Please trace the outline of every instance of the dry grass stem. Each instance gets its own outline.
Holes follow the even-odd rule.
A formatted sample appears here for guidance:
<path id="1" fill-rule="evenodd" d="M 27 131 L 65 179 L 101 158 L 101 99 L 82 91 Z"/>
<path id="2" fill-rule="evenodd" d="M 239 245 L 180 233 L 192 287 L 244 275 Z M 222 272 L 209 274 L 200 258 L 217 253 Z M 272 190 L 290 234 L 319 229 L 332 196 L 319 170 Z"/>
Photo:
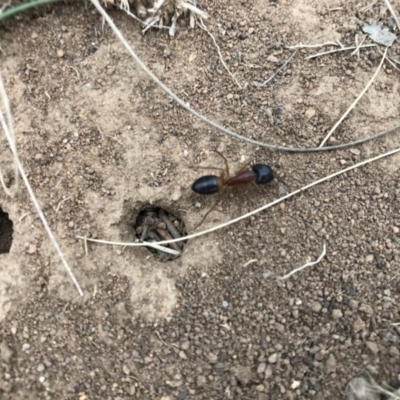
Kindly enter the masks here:
<path id="1" fill-rule="evenodd" d="M 277 74 L 283 70 L 286 66 L 293 58 L 296 54 L 298 50 L 296 49 L 292 54 L 285 62 L 282 66 L 275 71 L 270 77 L 261 84 L 261 87 L 265 86 L 267 84 L 274 79 Z"/>
<path id="2" fill-rule="evenodd" d="M 347 47 L 343 47 L 339 49 L 332 50 L 311 55 L 305 58 L 307 59 L 311 59 L 325 55 L 331 54 L 344 51 L 354 50 L 358 50 L 362 48 L 376 47 L 379 45 L 375 44 L 368 44 L 364 45 L 355 46 Z"/>
<path id="3" fill-rule="evenodd" d="M 300 188 L 255 210 L 222 224 L 215 226 L 209 229 L 176 239 L 168 240 L 157 242 L 157 244 L 166 244 L 186 240 L 205 235 L 226 227 L 249 217 L 274 206 L 282 202 L 283 201 L 326 181 L 367 164 L 400 152 L 400 148 L 384 153 L 372 158 L 368 159 L 324 177 Z M 142 242 L 144 243 L 121 242 L 109 241 L 105 240 L 88 238 L 83 236 L 77 236 L 78 239 L 91 241 L 91 242 L 114 245 L 136 247 L 152 245 L 154 243 Z"/>
<path id="4" fill-rule="evenodd" d="M 317 260 L 312 262 L 307 263 L 293 270 L 287 274 L 283 276 L 278 276 L 277 279 L 281 280 L 285 280 L 291 276 L 304 269 L 317 264 L 321 261 L 326 254 L 326 245 L 324 244 L 322 253 L 321 254 Z"/>
<path id="5" fill-rule="evenodd" d="M 188 104 L 181 99 L 159 80 L 140 59 L 115 25 L 112 20 L 101 6 L 98 0 L 91 0 L 92 3 L 103 17 L 118 38 L 131 56 L 138 65 L 161 89 L 184 109 L 207 124 L 220 131 L 239 140 L 255 145 L 273 150 L 285 152 L 312 152 L 329 151 L 354 146 L 383 136 L 400 128 L 400 124 L 386 130 L 364 138 L 354 141 L 348 143 L 325 147 L 306 148 L 302 147 L 289 147 L 270 144 L 247 138 L 232 131 L 215 122 L 210 120 L 190 107 Z"/>
<path id="6" fill-rule="evenodd" d="M 399 18 L 397 14 L 393 8 L 389 0 L 384 0 L 386 5 L 388 9 L 392 15 L 396 23 L 398 29 L 400 32 L 400 22 Z"/>
<path id="7" fill-rule="evenodd" d="M 328 46 L 340 46 L 342 45 L 337 42 L 324 42 L 326 43 L 318 44 L 300 44 L 292 46 L 286 46 L 286 48 L 291 49 L 295 49 L 312 48 L 316 48 Z"/>
<path id="8" fill-rule="evenodd" d="M 8 99 L 1 74 L 0 75 L 0 95 L 6 111 L 7 117 L 7 125 L 5 122 L 4 117 L 2 112 L 0 112 L 0 118 L 3 129 L 12 153 L 17 170 L 17 177 L 18 175 L 18 170 L 39 216 L 46 231 L 72 281 L 77 289 L 80 296 L 84 295 L 82 290 L 64 256 L 50 228 L 38 202 L 20 161 L 16 146 L 11 113 Z"/>
<path id="9" fill-rule="evenodd" d="M 326 142 L 337 128 L 343 121 L 363 96 L 372 84 L 377 76 L 383 64 L 387 54 L 388 48 L 386 47 L 384 54 L 378 67 L 371 79 L 366 86 L 355 100 L 346 111 L 333 127 L 328 133 L 321 143 L 319 147 L 323 147 Z"/>
<path id="10" fill-rule="evenodd" d="M 208 29 L 201 18 L 199 18 L 200 22 L 200 27 L 205 31 L 206 31 L 213 41 L 219 55 L 220 60 L 222 64 L 237 86 L 242 90 L 242 86 L 236 78 L 231 72 L 226 64 L 224 60 L 219 46 L 216 41 L 215 37 L 212 34 Z"/>

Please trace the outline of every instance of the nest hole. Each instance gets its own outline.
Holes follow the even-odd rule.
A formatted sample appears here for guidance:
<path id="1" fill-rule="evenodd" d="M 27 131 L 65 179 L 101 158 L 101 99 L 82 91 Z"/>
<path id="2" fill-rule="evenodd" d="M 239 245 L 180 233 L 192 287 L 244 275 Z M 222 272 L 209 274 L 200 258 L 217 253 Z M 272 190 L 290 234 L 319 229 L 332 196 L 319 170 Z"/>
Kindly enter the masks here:
<path id="1" fill-rule="evenodd" d="M 172 212 L 159 207 L 146 207 L 138 214 L 134 228 L 135 230 L 135 236 L 138 242 L 156 242 L 178 238 L 188 235 L 184 221 L 178 217 Z M 182 255 L 170 254 L 161 250 L 150 247 L 147 247 L 149 251 L 153 254 L 158 261 L 166 262 L 174 260 Z M 181 241 L 163 245 L 165 248 L 179 251 L 181 254 L 187 242 L 187 241 Z"/>
<path id="2" fill-rule="evenodd" d="M 0 254 L 9 253 L 11 248 L 12 243 L 13 231 L 13 223 L 9 218 L 8 213 L 5 213 L 0 207 Z"/>

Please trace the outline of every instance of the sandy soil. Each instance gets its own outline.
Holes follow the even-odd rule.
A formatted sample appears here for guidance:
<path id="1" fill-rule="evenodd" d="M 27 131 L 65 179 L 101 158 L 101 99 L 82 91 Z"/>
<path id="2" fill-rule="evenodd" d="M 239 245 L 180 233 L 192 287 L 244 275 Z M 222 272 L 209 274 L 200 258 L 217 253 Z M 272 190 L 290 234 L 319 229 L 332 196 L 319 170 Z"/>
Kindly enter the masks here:
<path id="1" fill-rule="evenodd" d="M 42 226 L 23 186 L 12 200 L 0 190 L 0 206 L 13 222 L 13 239 L 10 253 L 0 254 L 0 391 L 2 399 L 182 399 L 343 399 L 348 381 L 372 369 L 378 382 L 400 386 L 399 243 L 400 156 L 394 156 L 333 179 L 271 209 L 221 231 L 188 241 L 181 258 L 162 264 L 147 249 L 88 244 L 88 255 L 77 235 L 113 240 L 133 240 L 135 217 L 147 205 L 162 207 L 181 217 L 190 233 L 215 200 L 194 194 L 189 187 L 203 172 L 191 167 L 198 165 L 222 165 L 214 150 L 225 154 L 233 171 L 245 162 L 270 164 L 282 179 L 266 187 L 254 187 L 240 196 L 233 193 L 207 217 L 202 229 L 226 221 L 318 178 L 399 145 L 396 133 L 353 149 L 311 154 L 274 153 L 223 135 L 181 109 L 143 74 L 90 5 L 59 5 L 19 16 L 0 27 L 1 43 L 0 65 L 12 106 L 21 161 L 52 229 L 86 296 L 79 298 Z M 356 34 L 361 40 L 363 23 L 376 21 L 390 27 L 391 17 L 380 1 L 365 11 L 368 1 L 346 2 L 333 0 L 219 1 L 202 0 L 200 5 L 212 16 L 206 24 L 217 40 L 225 61 L 243 89 L 225 72 L 210 36 L 199 28 L 190 30 L 186 19 L 180 20 L 177 37 L 172 42 L 165 31 L 153 30 L 142 36 L 139 26 L 118 9 L 109 13 L 142 59 L 163 82 L 198 111 L 245 136 L 274 144 L 301 147 L 316 146 L 371 78 L 382 57 L 375 49 L 362 49 L 359 58 L 347 51 L 306 61 L 307 56 L 322 49 L 300 50 L 284 71 L 265 87 L 259 87 L 293 52 L 285 46 L 339 40 L 345 46 L 354 46 Z M 399 122 L 400 100 L 398 72 L 386 64 L 373 85 L 328 143 L 347 142 L 388 128 Z M 281 282 L 269 274 L 283 274 L 319 256 L 325 243 L 328 251 L 324 261 Z M 8 184 L 14 182 L 10 152 L 1 138 L 0 159 Z M 390 49 L 392 56 L 400 56 L 397 43 Z"/>

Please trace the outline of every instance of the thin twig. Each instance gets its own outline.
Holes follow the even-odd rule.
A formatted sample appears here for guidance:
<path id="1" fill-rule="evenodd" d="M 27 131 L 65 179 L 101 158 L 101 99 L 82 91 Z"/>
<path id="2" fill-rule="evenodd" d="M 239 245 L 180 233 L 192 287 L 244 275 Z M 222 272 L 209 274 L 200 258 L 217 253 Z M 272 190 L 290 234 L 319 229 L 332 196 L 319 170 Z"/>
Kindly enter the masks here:
<path id="1" fill-rule="evenodd" d="M 357 46 L 345 47 L 328 51 L 315 54 L 306 57 L 306 59 L 312 59 L 321 56 L 334 53 L 345 51 L 353 50 L 358 48 L 358 49 L 362 48 L 377 47 L 377 44 L 365 44 L 367 45 Z"/>
<path id="2" fill-rule="evenodd" d="M 386 131 L 381 132 L 365 138 L 343 144 L 326 147 L 300 148 L 274 145 L 247 138 L 232 131 L 207 118 L 193 109 L 181 99 L 177 96 L 155 76 L 136 54 L 112 20 L 101 6 L 98 0 L 90 0 L 105 20 L 131 56 L 142 70 L 169 96 L 184 109 L 204 122 L 218 130 L 226 134 L 248 143 L 273 150 L 285 152 L 294 152 L 299 153 L 329 151 L 354 146 L 377 138 L 385 135 L 399 128 L 400 124 Z"/>
<path id="3" fill-rule="evenodd" d="M 307 263 L 293 270 L 287 274 L 283 276 L 278 276 L 277 279 L 280 280 L 285 280 L 294 274 L 308 267 L 318 264 L 326 254 L 326 245 L 324 244 L 322 253 L 321 254 L 319 258 L 315 261 Z"/>
<path id="4" fill-rule="evenodd" d="M 286 67 L 286 66 L 292 59 L 296 54 L 298 50 L 296 49 L 292 54 L 285 62 L 282 66 L 275 71 L 272 76 L 271 76 L 261 84 L 261 87 L 265 86 L 267 84 L 274 79 L 274 77 Z"/>
<path id="5" fill-rule="evenodd" d="M 400 32 L 400 22 L 399 18 L 393 8 L 389 0 L 385 0 L 385 3 L 387 7 L 391 13 L 396 23 L 398 29 Z"/>
<path id="6" fill-rule="evenodd" d="M 340 44 L 336 42 L 324 42 L 326 43 L 318 44 L 300 44 L 292 46 L 286 46 L 286 48 L 291 49 L 295 49 L 312 48 L 316 48 L 328 46 L 340 46 Z"/>
<path id="7" fill-rule="evenodd" d="M 321 143 L 319 147 L 322 147 L 332 134 L 351 111 L 366 92 L 372 84 L 377 76 L 385 60 L 388 49 L 388 47 L 386 47 L 384 54 L 378 67 L 371 79 L 366 86 L 355 100 L 346 111 L 333 127 L 328 133 L 324 139 Z"/>
<path id="8" fill-rule="evenodd" d="M 14 161 L 18 167 L 19 172 L 24 182 L 33 203 L 49 237 L 55 248 L 70 277 L 77 289 L 80 296 L 84 295 L 82 290 L 66 260 L 50 228 L 38 202 L 31 187 L 28 179 L 20 161 L 17 149 L 15 143 L 15 139 L 11 118 L 7 127 L 3 114 L 4 113 L 0 112 L 0 118 L 4 131 L 6 137 L 14 157 Z M 0 91 L 3 103 L 7 109 L 8 100 L 1 74 L 0 75 Z"/>
<path id="9" fill-rule="evenodd" d="M 176 239 L 158 242 L 158 244 L 166 244 L 191 239 L 213 232 L 231 225 L 276 205 L 283 201 L 296 195 L 317 185 L 349 171 L 391 155 L 400 152 L 400 148 L 384 153 L 372 158 L 368 159 L 324 177 L 302 187 L 257 209 L 227 222 L 213 227 L 209 229 Z M 146 246 L 150 243 L 134 243 L 118 242 L 96 239 L 87 238 L 83 236 L 75 236 L 79 239 L 99 243 L 115 245 L 135 247 Z"/>
<path id="10" fill-rule="evenodd" d="M 208 29 L 201 18 L 199 18 L 200 22 L 200 27 L 205 31 L 206 31 L 213 41 L 219 55 L 220 60 L 224 67 L 227 71 L 228 73 L 240 89 L 241 90 L 242 90 L 242 86 L 236 78 L 231 72 L 226 64 L 224 60 L 219 46 L 216 41 L 215 37 L 212 34 Z"/>

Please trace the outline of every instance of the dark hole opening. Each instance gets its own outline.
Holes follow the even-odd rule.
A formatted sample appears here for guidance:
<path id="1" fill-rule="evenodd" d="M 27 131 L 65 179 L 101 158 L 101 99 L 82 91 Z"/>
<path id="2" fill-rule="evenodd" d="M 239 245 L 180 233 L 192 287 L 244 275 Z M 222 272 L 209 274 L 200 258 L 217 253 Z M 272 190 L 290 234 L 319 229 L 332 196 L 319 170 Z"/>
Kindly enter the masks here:
<path id="1" fill-rule="evenodd" d="M 0 207 L 0 254 L 7 253 L 9 253 L 12 244 L 13 228 L 13 222 L 9 219 L 8 214 L 9 213 L 5 213 Z"/>
<path id="2" fill-rule="evenodd" d="M 134 225 L 136 239 L 140 242 L 156 242 L 173 239 L 187 235 L 187 231 L 184 222 L 174 214 L 168 211 L 158 207 L 150 207 L 142 210 L 137 216 L 135 226 Z M 181 256 L 179 255 L 169 254 L 163 251 L 149 247 L 148 246 L 149 251 L 160 261 L 164 262 L 171 261 Z M 180 241 L 178 242 L 165 245 L 165 247 L 182 252 L 187 241 Z"/>

